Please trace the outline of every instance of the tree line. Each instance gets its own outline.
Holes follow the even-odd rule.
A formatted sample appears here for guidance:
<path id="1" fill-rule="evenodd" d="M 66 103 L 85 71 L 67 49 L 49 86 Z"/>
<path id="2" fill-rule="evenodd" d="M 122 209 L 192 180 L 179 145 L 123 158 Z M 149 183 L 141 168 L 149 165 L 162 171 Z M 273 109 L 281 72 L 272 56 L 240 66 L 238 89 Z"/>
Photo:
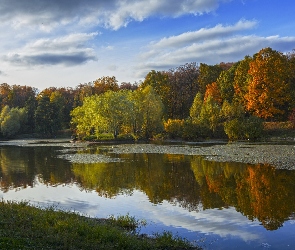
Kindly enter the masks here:
<path id="1" fill-rule="evenodd" d="M 231 139 L 252 139 L 261 136 L 264 121 L 289 121 L 295 123 L 295 51 L 285 54 L 270 48 L 264 48 L 252 56 L 246 56 L 243 60 L 233 63 L 222 63 L 213 65 L 189 63 L 167 71 L 159 71 L 151 70 L 146 76 L 143 82 L 137 83 L 118 83 L 115 77 L 103 77 L 89 83 L 81 84 L 74 88 L 48 88 L 40 92 L 31 87 L 2 84 L 0 88 L 1 114 L 0 119 L 2 136 L 9 137 L 19 133 L 38 133 L 45 136 L 52 136 L 60 130 L 70 128 L 77 136 L 97 139 L 107 136 L 114 138 L 130 136 L 136 138 L 150 138 L 158 135 L 174 138 L 193 139 L 213 137 L 227 137 Z"/>

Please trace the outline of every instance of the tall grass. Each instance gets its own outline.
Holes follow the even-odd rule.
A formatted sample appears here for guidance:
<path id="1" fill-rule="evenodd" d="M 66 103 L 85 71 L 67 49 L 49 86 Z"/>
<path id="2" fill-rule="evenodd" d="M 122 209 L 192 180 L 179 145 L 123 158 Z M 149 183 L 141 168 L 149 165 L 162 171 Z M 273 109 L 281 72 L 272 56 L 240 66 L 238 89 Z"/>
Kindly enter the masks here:
<path id="1" fill-rule="evenodd" d="M 92 219 L 72 212 L 57 210 L 55 207 L 41 208 L 31 206 L 26 202 L 14 203 L 16 202 L 6 202 L 2 200 L 0 203 L 0 249 L 96 249 L 126 249 L 130 250 L 137 249 L 201 249 L 192 246 L 189 242 L 167 234 L 155 235 L 153 239 L 146 237 L 141 237 L 134 231 L 131 233 L 129 229 L 135 229 L 138 225 L 143 223 L 128 215 L 109 219 Z M 127 230 L 122 229 L 127 228 Z"/>

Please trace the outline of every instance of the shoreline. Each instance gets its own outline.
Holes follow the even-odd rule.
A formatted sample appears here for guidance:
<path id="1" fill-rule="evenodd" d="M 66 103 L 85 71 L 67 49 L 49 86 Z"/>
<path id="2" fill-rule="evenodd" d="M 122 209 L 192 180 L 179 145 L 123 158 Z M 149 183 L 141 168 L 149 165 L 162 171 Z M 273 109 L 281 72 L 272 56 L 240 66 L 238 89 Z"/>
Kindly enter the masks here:
<path id="1" fill-rule="evenodd" d="M 97 145 L 107 147 L 110 153 L 117 154 L 145 153 L 164 154 L 172 154 L 195 155 L 203 156 L 206 160 L 222 162 L 239 162 L 249 164 L 269 164 L 273 166 L 277 169 L 295 170 L 295 141 L 279 141 L 257 142 L 237 142 L 215 141 L 189 142 L 166 142 L 169 144 L 143 143 L 115 143 L 102 143 L 80 142 L 72 143 L 65 139 L 51 139 L 47 140 L 37 139 L 27 139 L 23 140 L 0 141 L 0 145 L 21 146 L 53 146 L 67 148 L 74 150 L 80 150 L 89 146 L 93 146 Z M 101 157 L 101 155 L 85 154 L 77 154 L 75 158 L 72 154 L 67 154 L 66 149 L 65 151 L 61 150 L 61 158 L 79 163 L 86 163 L 107 162 L 117 160 L 117 158 L 107 157 Z"/>

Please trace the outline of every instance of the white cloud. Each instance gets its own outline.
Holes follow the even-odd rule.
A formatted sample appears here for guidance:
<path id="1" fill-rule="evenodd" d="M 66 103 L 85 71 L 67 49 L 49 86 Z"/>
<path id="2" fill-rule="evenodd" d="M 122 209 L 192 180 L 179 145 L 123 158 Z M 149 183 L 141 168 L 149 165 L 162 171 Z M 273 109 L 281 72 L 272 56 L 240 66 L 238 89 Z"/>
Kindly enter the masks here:
<path id="1" fill-rule="evenodd" d="M 49 1 L 45 0 L 33 0 L 29 1 L 9 0 L 2 0 L 0 4 L 0 20 L 11 24 L 16 29 L 30 26 L 45 31 L 50 31 L 59 25 L 67 25 L 71 23 L 84 25 L 89 24 L 95 25 L 99 24 L 114 29 L 118 29 L 126 25 L 132 20 L 141 21 L 151 16 L 162 16 L 176 17 L 187 14 L 201 15 L 201 14 L 213 11 L 218 7 L 220 2 L 224 2 L 226 0 L 188 0 L 184 1 L 172 0 L 102 0 L 98 1 L 94 0 L 53 0 Z"/>
<path id="2" fill-rule="evenodd" d="M 186 63 L 192 62 L 212 64 L 216 64 L 222 62 L 234 62 L 244 58 L 247 55 L 252 55 L 265 47 L 271 47 L 284 53 L 293 49 L 295 41 L 295 37 L 289 37 L 271 36 L 265 37 L 254 35 L 240 35 L 239 33 L 245 30 L 252 29 L 258 25 L 256 21 L 241 20 L 233 25 L 229 26 L 217 25 L 212 28 L 204 28 L 194 31 L 181 34 L 177 36 L 166 37 L 158 41 L 153 41 L 145 48 L 146 50 L 141 55 L 140 61 L 144 62 L 139 65 L 139 76 L 143 77 L 147 72 L 153 69 L 158 70 L 167 70 Z"/>
<path id="3" fill-rule="evenodd" d="M 164 49 L 172 47 L 176 47 L 188 45 L 192 43 L 200 42 L 204 41 L 218 38 L 222 37 L 226 37 L 234 35 L 238 32 L 245 30 L 251 29 L 257 25 L 256 21 L 241 20 L 234 25 L 230 26 L 224 26 L 219 24 L 212 28 L 203 28 L 199 30 L 183 33 L 177 36 L 173 36 L 166 38 L 166 37 L 155 43 L 152 43 L 151 46 L 153 48 L 157 48 Z"/>

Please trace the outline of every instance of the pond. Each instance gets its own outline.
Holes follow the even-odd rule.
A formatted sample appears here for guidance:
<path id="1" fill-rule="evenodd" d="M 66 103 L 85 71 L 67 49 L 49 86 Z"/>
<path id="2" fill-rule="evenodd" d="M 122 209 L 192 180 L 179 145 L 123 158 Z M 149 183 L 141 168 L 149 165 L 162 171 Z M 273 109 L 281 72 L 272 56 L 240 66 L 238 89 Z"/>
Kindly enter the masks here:
<path id="1" fill-rule="evenodd" d="M 60 209 L 75 211 L 87 216 L 105 218 L 111 215 L 124 215 L 128 214 L 147 221 L 148 225 L 140 230 L 143 233 L 151 235 L 157 232 L 170 231 L 178 236 L 183 237 L 207 249 L 295 249 L 295 171 L 274 169 L 271 165 L 208 161 L 203 156 L 161 153 L 113 153 L 111 145 L 94 145 L 83 148 L 67 148 L 49 145 L 31 145 L 15 146 L 1 144 L 0 149 L 0 198 L 5 200 L 26 201 L 39 206 L 46 206 L 53 205 Z M 94 163 L 90 161 L 82 163 L 67 160 L 73 156 L 96 156 L 101 160 Z"/>

